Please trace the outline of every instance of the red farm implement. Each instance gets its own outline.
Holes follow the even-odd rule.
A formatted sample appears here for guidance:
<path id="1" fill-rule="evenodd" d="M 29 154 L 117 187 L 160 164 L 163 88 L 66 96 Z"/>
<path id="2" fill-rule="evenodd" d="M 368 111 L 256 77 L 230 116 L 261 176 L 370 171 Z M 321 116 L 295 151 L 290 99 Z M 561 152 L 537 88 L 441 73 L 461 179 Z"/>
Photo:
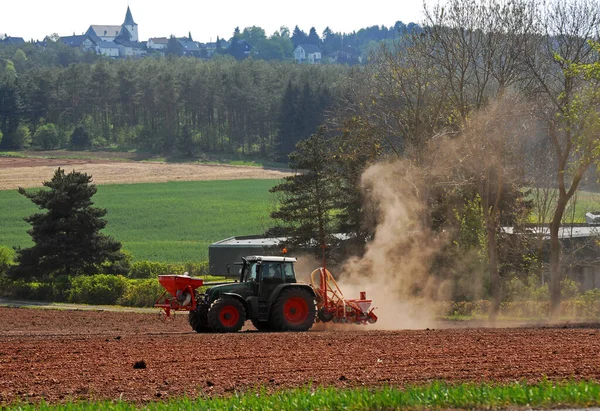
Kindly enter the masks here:
<path id="1" fill-rule="evenodd" d="M 366 299 L 366 292 L 362 291 L 359 299 L 345 299 L 336 281 L 329 271 L 322 267 L 311 272 L 311 284 L 317 295 L 318 320 L 325 322 L 356 324 L 372 324 L 377 321 L 377 317 L 374 313 L 374 308 L 371 308 L 372 300 Z"/>

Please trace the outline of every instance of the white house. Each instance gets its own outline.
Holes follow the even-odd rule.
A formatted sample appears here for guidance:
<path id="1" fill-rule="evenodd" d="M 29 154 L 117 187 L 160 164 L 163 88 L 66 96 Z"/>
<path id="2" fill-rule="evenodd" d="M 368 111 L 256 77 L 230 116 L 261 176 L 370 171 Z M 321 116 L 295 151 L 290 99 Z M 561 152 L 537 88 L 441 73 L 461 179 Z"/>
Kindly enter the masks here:
<path id="1" fill-rule="evenodd" d="M 148 49 L 157 50 L 163 50 L 167 49 L 168 43 L 168 39 L 165 37 L 161 37 L 159 38 L 150 38 L 147 43 L 147 47 Z"/>
<path id="2" fill-rule="evenodd" d="M 116 58 L 120 56 L 120 52 L 119 45 L 111 41 L 98 41 L 96 45 L 96 53 L 104 56 Z"/>
<path id="3" fill-rule="evenodd" d="M 294 59 L 297 63 L 320 64 L 322 57 L 321 51 L 318 46 L 310 44 L 302 44 L 297 46 L 293 53 L 294 55 Z"/>

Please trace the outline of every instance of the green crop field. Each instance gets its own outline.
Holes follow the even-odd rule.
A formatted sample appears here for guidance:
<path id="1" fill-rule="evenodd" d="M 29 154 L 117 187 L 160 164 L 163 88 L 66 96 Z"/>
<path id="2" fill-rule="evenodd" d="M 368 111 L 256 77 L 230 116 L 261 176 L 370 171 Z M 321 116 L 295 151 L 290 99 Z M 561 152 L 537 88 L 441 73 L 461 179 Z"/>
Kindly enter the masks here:
<path id="1" fill-rule="evenodd" d="M 93 198 L 96 206 L 106 208 L 108 225 L 104 232 L 122 242 L 124 248 L 132 253 L 135 260 L 147 260 L 171 263 L 195 262 L 207 259 L 209 245 L 218 240 L 233 236 L 261 234 L 272 224 L 268 214 L 275 204 L 269 189 L 277 184 L 278 180 L 234 180 L 227 181 L 178 182 L 98 186 L 98 192 Z M 0 191 L 0 245 L 29 247 L 32 243 L 26 231 L 30 227 L 22 219 L 35 212 L 36 208 L 31 201 L 12 190 Z"/>
<path id="2" fill-rule="evenodd" d="M 502 385 L 498 384 L 468 384 L 450 385 L 440 382 L 435 382 L 425 386 L 412 386 L 401 389 L 394 387 L 341 389 L 332 387 L 304 388 L 285 390 L 269 394 L 264 390 L 222 397 L 190 399 L 184 398 L 140 405 L 124 402 L 77 402 L 58 405 L 40 404 L 36 405 L 24 404 L 11 405 L 8 409 L 21 410 L 101 410 L 121 411 L 138 410 L 264 410 L 356 410 L 431 409 L 536 409 L 549 409 L 575 407 L 594 407 L 600 404 L 600 385 L 592 381 L 574 381 L 554 383 L 545 380 L 537 384 L 515 383 Z"/>

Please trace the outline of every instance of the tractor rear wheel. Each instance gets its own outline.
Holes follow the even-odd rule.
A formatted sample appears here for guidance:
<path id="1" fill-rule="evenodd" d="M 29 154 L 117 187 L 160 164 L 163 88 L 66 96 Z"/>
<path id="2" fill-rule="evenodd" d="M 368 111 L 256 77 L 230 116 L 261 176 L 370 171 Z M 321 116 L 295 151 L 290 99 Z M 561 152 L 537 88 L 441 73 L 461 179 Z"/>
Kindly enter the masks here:
<path id="1" fill-rule="evenodd" d="M 208 317 L 207 319 L 208 310 L 207 306 L 203 304 L 198 304 L 195 310 L 189 312 L 188 321 L 193 330 L 199 333 L 206 333 L 212 331 L 208 324 Z"/>
<path id="2" fill-rule="evenodd" d="M 243 304 L 239 300 L 234 297 L 224 296 L 214 301 L 208 311 L 208 324 L 212 330 L 222 333 L 235 332 L 239 331 L 242 327 L 246 318 L 246 312 Z"/>
<path id="3" fill-rule="evenodd" d="M 299 288 L 291 288 L 281 292 L 274 304 L 272 309 L 270 323 L 273 329 L 277 331 L 306 331 L 311 328 L 315 320 L 316 309 L 313 297 L 309 291 Z"/>

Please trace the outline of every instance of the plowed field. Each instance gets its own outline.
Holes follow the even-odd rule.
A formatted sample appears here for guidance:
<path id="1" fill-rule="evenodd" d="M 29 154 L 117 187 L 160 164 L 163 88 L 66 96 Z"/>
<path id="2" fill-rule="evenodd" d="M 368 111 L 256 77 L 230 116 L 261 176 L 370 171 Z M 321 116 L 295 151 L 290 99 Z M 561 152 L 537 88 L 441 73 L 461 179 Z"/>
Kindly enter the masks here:
<path id="1" fill-rule="evenodd" d="M 333 385 L 341 387 L 416 384 L 437 380 L 456 382 L 539 380 L 545 375 L 550 379 L 600 379 L 600 330 L 594 325 L 576 328 L 452 329 L 398 331 L 369 331 L 365 328 L 356 328 L 363 331 L 313 331 L 305 333 L 260 333 L 247 326 L 247 331 L 234 334 L 197 334 L 189 330 L 184 315 L 177 316 L 174 322 L 163 325 L 154 314 L 0 308 L 0 405 L 18 400 L 60 402 L 70 399 L 121 399 L 139 402 L 175 397 L 223 394 L 263 386 L 269 390 L 313 384 Z"/>

